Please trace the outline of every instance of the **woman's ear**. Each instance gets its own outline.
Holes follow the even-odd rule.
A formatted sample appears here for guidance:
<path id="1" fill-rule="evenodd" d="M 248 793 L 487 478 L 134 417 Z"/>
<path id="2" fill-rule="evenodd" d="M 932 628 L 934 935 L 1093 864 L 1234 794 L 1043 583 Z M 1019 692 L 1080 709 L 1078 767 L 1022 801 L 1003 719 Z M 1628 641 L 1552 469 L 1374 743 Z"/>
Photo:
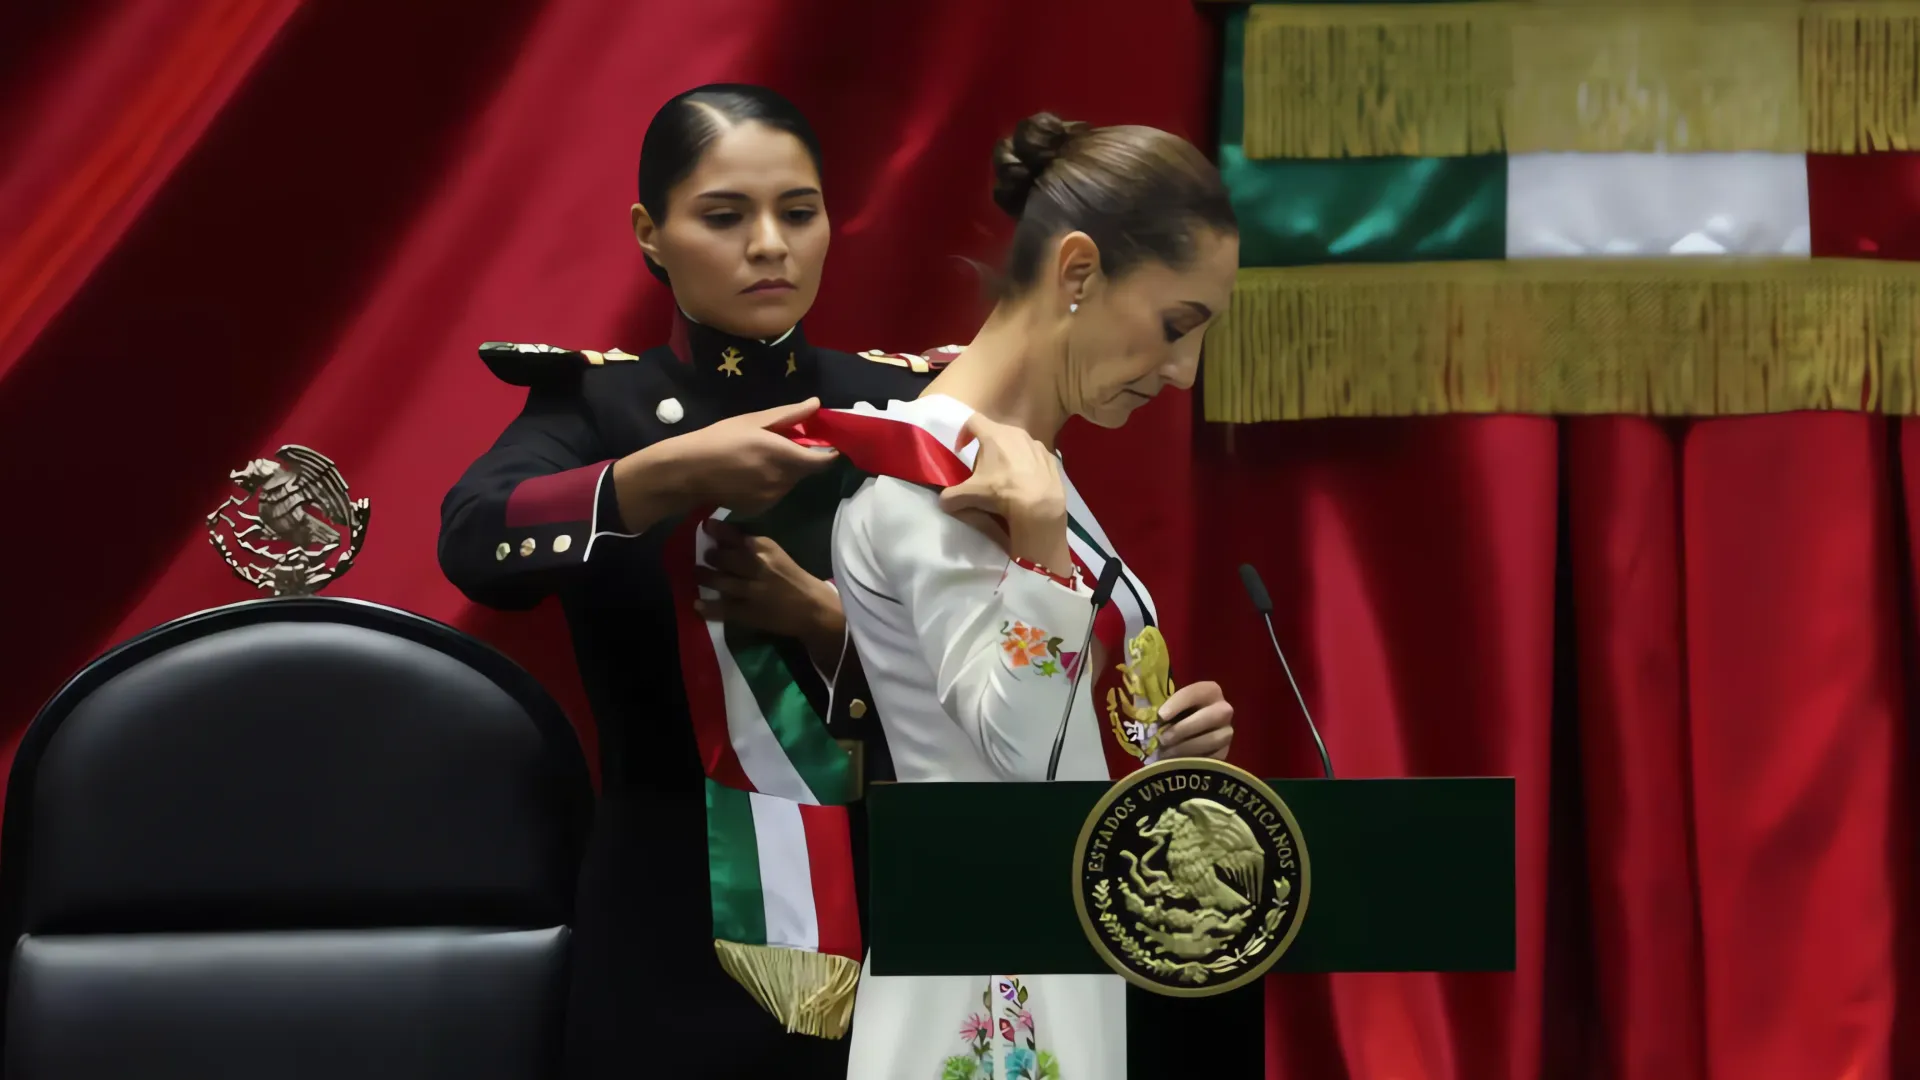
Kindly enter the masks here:
<path id="1" fill-rule="evenodd" d="M 1061 239 L 1056 255 L 1054 280 L 1065 304 L 1079 303 L 1085 296 L 1089 282 L 1099 270 L 1100 254 L 1096 243 L 1084 232 L 1073 231 Z"/>
<path id="2" fill-rule="evenodd" d="M 632 229 L 637 242 L 642 251 L 657 264 L 661 262 L 658 244 L 658 227 L 651 216 L 641 204 L 634 203 L 631 210 Z"/>

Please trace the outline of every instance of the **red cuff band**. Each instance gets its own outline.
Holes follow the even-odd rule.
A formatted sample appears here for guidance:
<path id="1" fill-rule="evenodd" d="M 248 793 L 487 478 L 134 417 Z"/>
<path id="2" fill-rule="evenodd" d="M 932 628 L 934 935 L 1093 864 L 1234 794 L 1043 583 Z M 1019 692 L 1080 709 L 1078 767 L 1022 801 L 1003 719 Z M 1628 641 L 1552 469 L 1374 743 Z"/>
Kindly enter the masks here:
<path id="1" fill-rule="evenodd" d="M 1042 575 L 1071 590 L 1077 590 L 1078 580 L 1074 574 L 1063 574 L 1057 573 L 1031 560 L 1018 557 L 1013 557 L 1010 561 L 1016 566 Z"/>
<path id="2" fill-rule="evenodd" d="M 511 528 L 592 521 L 601 477 L 611 463 L 603 462 L 554 474 L 531 478 L 517 485 L 506 502 L 505 525 Z"/>

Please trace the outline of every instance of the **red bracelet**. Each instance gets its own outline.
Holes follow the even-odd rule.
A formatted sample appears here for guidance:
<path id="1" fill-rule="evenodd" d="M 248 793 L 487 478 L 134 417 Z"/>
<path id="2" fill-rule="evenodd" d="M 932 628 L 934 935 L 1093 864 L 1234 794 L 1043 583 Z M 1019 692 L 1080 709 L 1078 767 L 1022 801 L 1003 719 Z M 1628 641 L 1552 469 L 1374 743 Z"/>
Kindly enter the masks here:
<path id="1" fill-rule="evenodd" d="M 1077 590 L 1078 584 L 1077 572 L 1065 575 L 1057 573 L 1034 561 L 1016 556 L 1009 560 L 1016 566 L 1040 574 L 1069 589 Z"/>

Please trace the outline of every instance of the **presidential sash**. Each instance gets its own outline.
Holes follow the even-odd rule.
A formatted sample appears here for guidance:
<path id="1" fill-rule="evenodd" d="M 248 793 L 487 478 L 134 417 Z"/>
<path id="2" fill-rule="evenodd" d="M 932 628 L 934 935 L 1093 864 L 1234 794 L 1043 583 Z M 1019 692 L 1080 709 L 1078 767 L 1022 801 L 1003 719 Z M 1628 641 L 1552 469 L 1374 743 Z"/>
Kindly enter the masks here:
<path id="1" fill-rule="evenodd" d="M 710 880 L 716 950 L 723 968 L 793 1032 L 839 1039 L 849 1028 L 862 957 L 847 805 L 858 788 L 851 760 L 830 733 L 821 711 L 803 689 L 795 652 L 770 636 L 728 627 L 696 613 L 696 573 L 713 546 L 702 523 L 721 520 L 776 541 L 802 568 L 820 578 L 831 578 L 830 535 L 837 508 L 871 476 L 889 476 L 932 488 L 950 487 L 971 475 L 970 455 L 953 451 L 960 436 L 904 402 L 887 409 L 823 410 L 783 433 L 803 445 L 835 448 L 842 460 L 794 488 L 776 507 L 748 518 L 720 508 L 690 514 L 671 537 L 664 552 L 675 595 L 682 672 L 706 778 Z M 1117 657 L 1153 623 L 1151 603 L 1130 574 L 1099 626 L 1107 657 Z M 1072 549 L 1080 568 L 1097 576 L 1111 550 L 1076 495 L 1072 495 Z M 1135 748 L 1119 747 L 1120 720 L 1112 737 L 1104 738 L 1111 775 L 1124 775 L 1152 756 L 1151 733 L 1131 726 Z M 1126 693 L 1126 704 L 1147 705 Z"/>
<path id="2" fill-rule="evenodd" d="M 871 413 L 823 411 L 786 434 L 804 445 L 836 447 L 844 460 L 800 484 L 772 509 L 748 518 L 721 507 L 688 515 L 667 543 L 665 555 L 675 595 L 683 679 L 706 777 L 710 879 L 716 948 L 722 967 L 791 1031 L 830 1038 L 843 1037 L 849 1025 L 862 956 L 847 806 L 857 788 L 851 760 L 829 732 L 824 718 L 793 669 L 794 652 L 771 637 L 704 619 L 693 608 L 700 591 L 694 576 L 713 546 L 702 524 L 722 520 L 776 541 L 804 569 L 823 579 L 832 577 L 828 548 L 837 507 L 870 475 L 885 475 L 942 488 L 966 478 L 971 469 L 925 430 Z"/>

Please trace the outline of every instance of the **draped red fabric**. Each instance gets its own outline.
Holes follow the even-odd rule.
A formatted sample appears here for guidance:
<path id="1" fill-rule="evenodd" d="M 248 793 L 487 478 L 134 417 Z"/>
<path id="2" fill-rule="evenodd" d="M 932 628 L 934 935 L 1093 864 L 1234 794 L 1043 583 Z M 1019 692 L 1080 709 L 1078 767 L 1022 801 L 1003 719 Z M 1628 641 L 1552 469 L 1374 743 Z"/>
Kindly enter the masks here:
<path id="1" fill-rule="evenodd" d="M 249 595 L 207 548 L 201 519 L 225 495 L 227 470 L 290 441 L 329 453 L 375 511 L 362 563 L 332 591 L 418 610 L 500 643 L 554 689 L 591 734 L 558 612 L 499 615 L 468 607 L 436 570 L 438 498 L 518 405 L 473 355 L 485 339 L 637 351 L 665 336 L 667 306 L 626 232 L 635 152 L 647 118 L 672 92 L 719 78 L 765 82 L 793 96 L 822 133 L 836 245 L 809 337 L 838 348 L 920 349 L 961 339 L 980 313 L 973 259 L 992 259 L 1007 227 L 985 196 L 991 142 L 1034 109 L 1209 135 L 1218 29 L 1186 0 L 1150 4 L 731 0 L 639 5 L 573 1 L 17 0 L 0 14 L 0 484 L 10 512 L 0 538 L 12 616 L 0 705 L 8 747 L 58 682 L 107 645 L 172 617 Z M 1891 1045 L 1909 943 L 1906 683 L 1920 563 L 1913 536 L 1920 450 L 1909 426 L 1852 414 L 1699 421 L 1459 417 L 1226 428 L 1197 423 L 1189 396 L 1173 393 L 1118 432 L 1072 429 L 1064 449 L 1076 482 L 1154 595 L 1183 677 L 1219 679 L 1240 708 L 1236 759 L 1269 774 L 1311 774 L 1318 764 L 1233 567 L 1258 564 L 1278 603 L 1277 627 L 1343 777 L 1511 773 L 1519 779 L 1519 970 L 1513 975 L 1354 975 L 1269 979 L 1269 1075 L 1297 1080 L 1840 1080 L 1915 1075 Z M 1817 252 L 1920 259 L 1920 158 L 1810 159 Z"/>
<path id="2" fill-rule="evenodd" d="M 1202 565 L 1193 596 L 1207 598 L 1195 648 L 1249 714 L 1237 727 L 1273 749 L 1269 767 L 1293 776 L 1317 771 L 1314 750 L 1288 706 L 1291 694 L 1254 618 L 1233 596 L 1232 568 L 1242 560 L 1261 566 L 1277 605 L 1277 630 L 1321 724 L 1339 775 L 1352 779 L 1417 775 L 1514 775 L 1518 781 L 1518 972 L 1514 975 L 1353 975 L 1269 981 L 1269 1074 L 1288 1078 L 1539 1077 L 1544 960 L 1548 777 L 1553 686 L 1558 455 L 1556 423 L 1546 419 L 1501 417 L 1317 423 L 1203 431 L 1198 456 L 1205 503 L 1230 506 L 1256 492 L 1261 507 L 1212 540 L 1217 556 Z"/>

